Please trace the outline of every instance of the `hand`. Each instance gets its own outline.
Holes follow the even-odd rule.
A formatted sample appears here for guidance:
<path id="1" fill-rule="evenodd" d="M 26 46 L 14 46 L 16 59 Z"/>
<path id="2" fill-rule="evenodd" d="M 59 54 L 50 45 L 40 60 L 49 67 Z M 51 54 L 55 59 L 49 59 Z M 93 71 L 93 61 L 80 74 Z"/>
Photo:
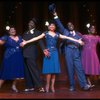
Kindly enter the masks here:
<path id="1" fill-rule="evenodd" d="M 49 5 L 48 8 L 51 13 L 57 12 L 56 11 L 56 5 L 53 3 Z"/>
<path id="2" fill-rule="evenodd" d="M 53 15 L 56 16 L 57 16 L 57 12 L 53 12 Z"/>
<path id="3" fill-rule="evenodd" d="M 80 39 L 79 38 L 78 42 L 80 45 L 84 45 L 84 42 Z"/>
<path id="4" fill-rule="evenodd" d="M 43 51 L 45 56 L 48 57 L 50 56 L 49 50 L 48 49 L 44 49 Z"/>
<path id="5" fill-rule="evenodd" d="M 27 44 L 25 40 L 19 44 L 21 45 L 19 46 L 23 47 Z"/>

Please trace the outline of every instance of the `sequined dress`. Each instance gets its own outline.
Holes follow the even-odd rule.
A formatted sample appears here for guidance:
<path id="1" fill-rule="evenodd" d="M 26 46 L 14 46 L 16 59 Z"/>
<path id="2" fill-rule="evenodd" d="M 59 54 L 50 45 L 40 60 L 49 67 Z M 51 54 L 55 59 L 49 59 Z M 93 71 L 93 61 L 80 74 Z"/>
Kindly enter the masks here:
<path id="1" fill-rule="evenodd" d="M 50 56 L 48 57 L 44 57 L 43 64 L 43 71 L 42 69 L 43 74 L 56 74 L 60 73 L 60 63 L 58 53 L 57 47 L 56 47 L 59 34 L 60 33 L 56 33 L 56 35 L 54 37 L 48 34 L 50 33 L 46 32 L 45 34 L 46 42 L 46 46 L 50 53 Z"/>
<path id="2" fill-rule="evenodd" d="M 10 37 L 6 35 L 4 37 L 3 35 L 0 39 L 0 40 L 4 40 L 5 41 L 4 48 L 5 46 L 5 50 L 2 63 L 0 67 L 0 79 L 7 80 L 9 80 L 17 78 L 24 78 L 24 62 L 22 54 L 22 50 L 21 49 L 20 44 L 22 41 L 22 40 L 21 36 L 17 36 L 19 37 L 19 40 L 17 42 Z"/>
<path id="3" fill-rule="evenodd" d="M 85 44 L 82 49 L 82 65 L 85 72 L 85 74 L 90 75 L 100 75 L 100 64 L 98 56 L 96 50 L 97 43 L 100 43 L 100 37 L 99 36 L 89 35 L 83 35 L 82 37 Z"/>

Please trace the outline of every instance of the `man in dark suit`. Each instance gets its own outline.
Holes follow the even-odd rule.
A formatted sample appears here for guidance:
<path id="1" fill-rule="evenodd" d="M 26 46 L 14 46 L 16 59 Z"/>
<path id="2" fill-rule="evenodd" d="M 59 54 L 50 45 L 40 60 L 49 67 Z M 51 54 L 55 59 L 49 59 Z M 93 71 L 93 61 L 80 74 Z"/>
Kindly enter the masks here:
<path id="1" fill-rule="evenodd" d="M 44 92 L 44 88 L 42 86 L 42 82 L 40 78 L 40 73 L 36 63 L 37 53 L 38 53 L 37 50 L 38 52 L 37 48 L 37 44 L 39 43 L 41 48 L 42 48 L 43 51 L 46 56 L 48 53 L 47 49 L 45 49 L 44 45 L 42 41 L 43 40 L 40 40 L 37 42 L 30 43 L 24 46 L 23 49 L 23 54 L 25 61 L 25 77 L 26 83 L 25 81 L 26 85 L 26 89 L 23 91 L 29 91 L 34 90 L 34 88 L 38 89 L 38 92 Z M 29 21 L 28 26 L 29 30 L 28 31 L 24 33 L 23 38 L 24 40 L 28 40 L 34 38 L 32 37 L 36 37 L 40 35 L 41 33 L 40 31 L 36 29 L 36 19 L 33 18 L 33 19 Z"/>
<path id="2" fill-rule="evenodd" d="M 74 76 L 75 70 L 79 81 L 80 87 L 84 90 L 90 90 L 90 87 L 87 83 L 83 68 L 82 67 L 81 61 L 80 50 L 79 51 L 80 46 L 79 44 L 75 42 L 70 40 L 66 40 L 65 47 L 65 59 L 67 67 L 68 72 L 69 86 L 70 84 L 69 91 L 74 91 L 75 89 L 75 87 Z M 57 13 L 54 8 L 54 11 L 51 13 L 54 15 L 54 19 L 57 26 L 61 34 L 62 33 L 64 35 L 71 37 L 75 39 L 81 39 L 80 33 L 74 30 L 74 25 L 70 22 L 67 24 L 68 28 L 68 29 L 63 26 L 59 18 L 58 17 Z M 50 6 L 51 8 L 53 7 L 51 6 Z"/>

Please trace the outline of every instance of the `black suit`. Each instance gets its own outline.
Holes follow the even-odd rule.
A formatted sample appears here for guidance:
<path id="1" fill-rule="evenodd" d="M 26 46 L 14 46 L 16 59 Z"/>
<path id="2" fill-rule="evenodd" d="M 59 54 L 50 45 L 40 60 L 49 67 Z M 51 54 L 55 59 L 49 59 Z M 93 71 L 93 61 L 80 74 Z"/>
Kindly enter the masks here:
<path id="1" fill-rule="evenodd" d="M 41 87 L 42 85 L 40 77 L 40 73 L 36 63 L 37 54 L 38 52 L 37 51 L 37 47 L 38 43 L 39 43 L 43 51 L 44 47 L 42 40 L 40 40 L 32 43 L 30 43 L 24 46 L 23 50 L 23 54 L 25 61 L 25 73 L 26 87 L 29 88 L 33 88 L 34 86 L 37 87 Z M 33 39 L 31 38 L 36 37 L 40 35 L 41 33 L 41 32 L 35 29 L 33 34 L 29 32 L 25 32 L 23 36 L 23 39 L 26 40 Z"/>

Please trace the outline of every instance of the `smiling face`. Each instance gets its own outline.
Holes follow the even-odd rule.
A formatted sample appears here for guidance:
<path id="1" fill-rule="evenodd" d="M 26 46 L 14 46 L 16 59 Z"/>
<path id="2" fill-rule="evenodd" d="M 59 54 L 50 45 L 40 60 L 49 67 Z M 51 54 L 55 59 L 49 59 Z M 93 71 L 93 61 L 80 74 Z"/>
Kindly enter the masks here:
<path id="1" fill-rule="evenodd" d="M 95 26 L 91 25 L 93 26 L 90 26 L 89 31 L 90 34 L 95 34 L 96 32 Z"/>
<path id="2" fill-rule="evenodd" d="M 9 34 L 13 36 L 17 35 L 16 34 L 16 31 L 14 27 L 11 27 L 9 31 Z"/>
<path id="3" fill-rule="evenodd" d="M 74 30 L 74 25 L 70 22 L 69 21 L 67 25 L 69 30 L 72 31 Z"/>
<path id="4" fill-rule="evenodd" d="M 28 24 L 29 31 L 30 30 L 32 29 L 35 28 L 35 24 L 31 19 Z"/>
<path id="5" fill-rule="evenodd" d="M 56 29 L 56 27 L 54 23 L 52 23 L 48 26 L 48 30 L 53 31 L 57 30 Z"/>

